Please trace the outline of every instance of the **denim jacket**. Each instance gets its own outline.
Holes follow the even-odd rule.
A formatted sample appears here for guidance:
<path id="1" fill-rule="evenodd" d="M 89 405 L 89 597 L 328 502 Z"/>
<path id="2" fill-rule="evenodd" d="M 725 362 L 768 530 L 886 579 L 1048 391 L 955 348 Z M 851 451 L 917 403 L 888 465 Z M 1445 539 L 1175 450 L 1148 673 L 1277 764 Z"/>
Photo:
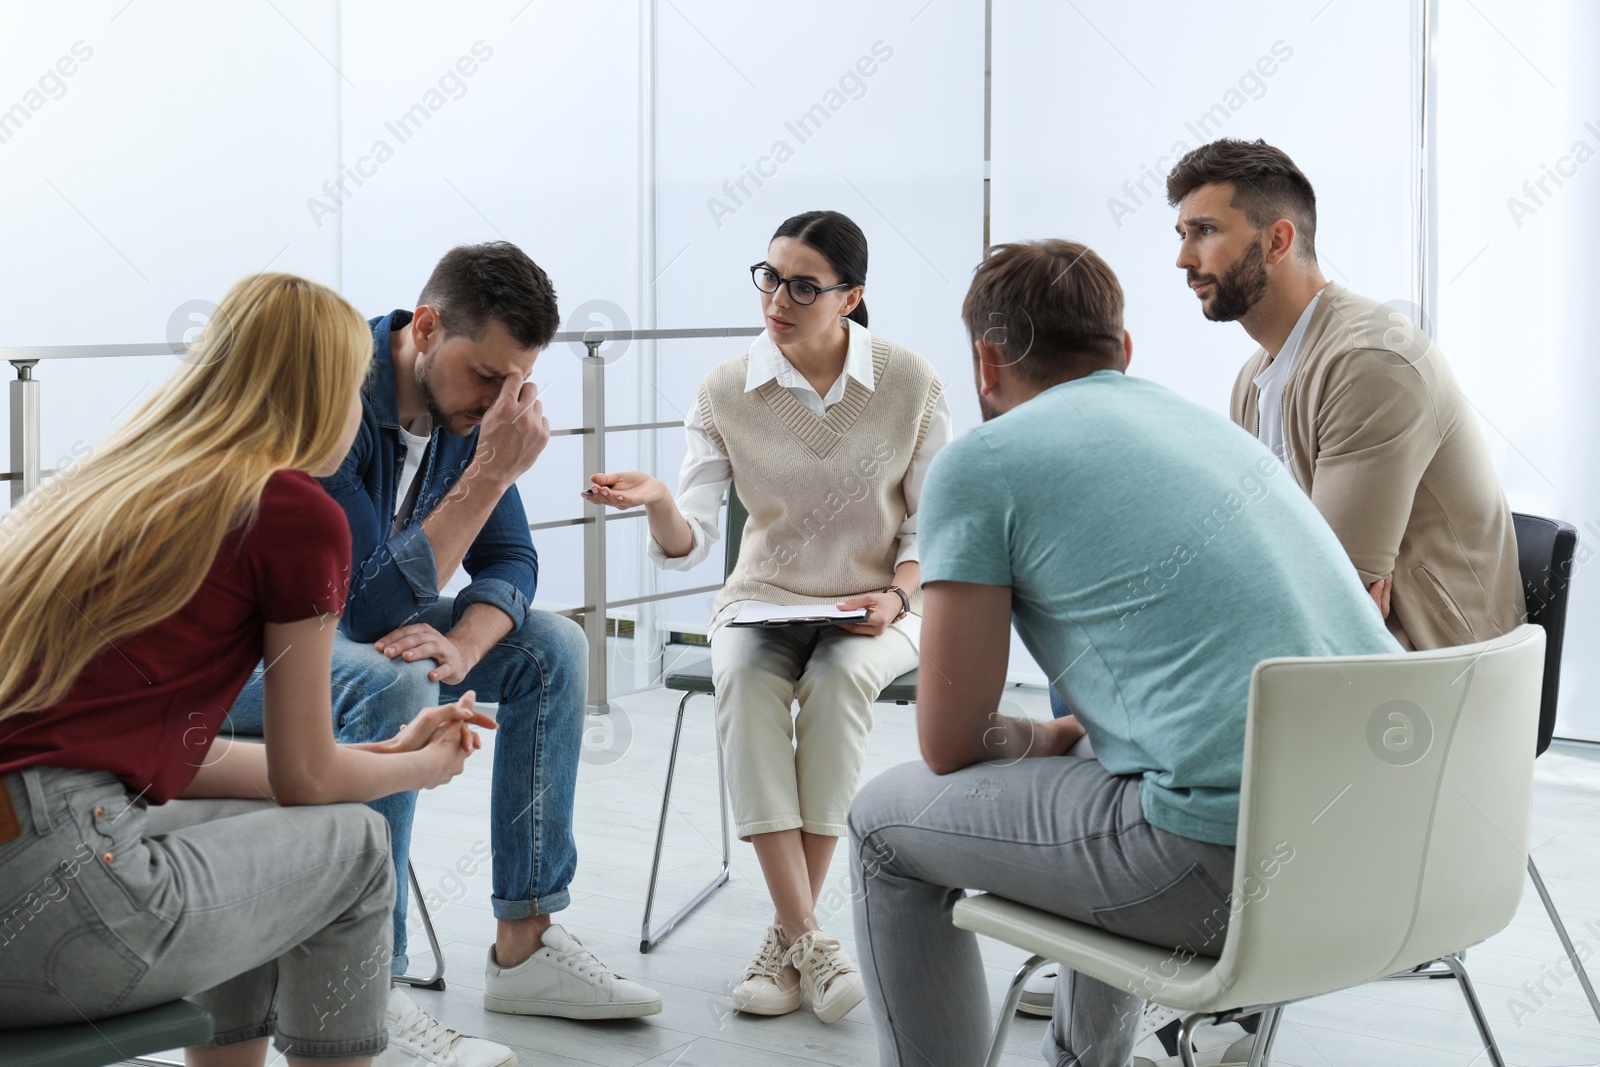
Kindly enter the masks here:
<path id="1" fill-rule="evenodd" d="M 340 627 L 352 641 L 374 642 L 440 599 L 433 549 L 420 524 L 465 472 L 476 450 L 479 430 L 457 437 L 435 426 L 411 518 L 400 532 L 390 535 L 406 447 L 400 433 L 390 331 L 406 326 L 412 317 L 409 311 L 399 310 L 371 320 L 375 355 L 362 395 L 362 420 L 350 451 L 335 474 L 319 482 L 346 513 L 352 537 L 352 564 L 349 596 Z M 463 564 L 472 581 L 454 600 L 453 622 L 473 603 L 488 603 L 507 613 L 516 627 L 523 622 L 536 589 L 538 564 L 520 494 L 514 484 L 503 494 L 464 557 Z"/>

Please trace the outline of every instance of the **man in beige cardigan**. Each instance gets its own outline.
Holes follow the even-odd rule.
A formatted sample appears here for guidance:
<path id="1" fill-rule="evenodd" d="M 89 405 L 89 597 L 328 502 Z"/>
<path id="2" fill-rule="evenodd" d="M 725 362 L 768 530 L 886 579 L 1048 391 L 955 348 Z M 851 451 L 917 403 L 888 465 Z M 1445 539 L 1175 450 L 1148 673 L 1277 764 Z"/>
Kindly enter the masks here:
<path id="1" fill-rule="evenodd" d="M 1179 259 L 1208 320 L 1238 321 L 1260 346 L 1239 373 L 1232 393 L 1231 417 L 1277 454 L 1332 527 L 1403 648 L 1428 649 L 1486 640 L 1515 628 L 1525 614 L 1512 518 L 1471 409 L 1437 346 L 1402 314 L 1325 279 L 1315 259 L 1315 196 L 1310 183 L 1285 153 L 1260 141 L 1218 140 L 1187 153 L 1167 178 L 1168 201 L 1178 208 Z"/>

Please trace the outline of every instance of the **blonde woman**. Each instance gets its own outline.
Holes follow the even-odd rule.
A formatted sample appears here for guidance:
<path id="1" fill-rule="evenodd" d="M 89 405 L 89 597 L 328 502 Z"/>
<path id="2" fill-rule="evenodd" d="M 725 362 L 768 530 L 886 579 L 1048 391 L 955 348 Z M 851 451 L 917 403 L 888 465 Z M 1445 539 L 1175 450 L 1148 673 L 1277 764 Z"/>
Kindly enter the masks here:
<path id="1" fill-rule="evenodd" d="M 621 507 L 645 505 L 659 564 L 680 570 L 704 560 L 716 538 L 720 500 L 731 481 L 750 511 L 737 564 L 715 604 L 710 631 L 718 726 L 738 835 L 753 844 L 775 907 L 775 918 L 731 1000 L 738 1011 L 769 1015 L 793 1012 L 808 994 L 819 1020 L 830 1024 L 848 1013 L 865 995 L 860 974 L 838 940 L 821 931 L 816 906 L 861 773 L 874 699 L 889 682 L 918 664 L 920 574 L 916 542 L 918 498 L 931 458 L 950 440 L 950 414 L 934 369 L 915 352 L 869 333 L 863 299 L 868 257 L 865 237 L 853 221 L 838 212 L 814 211 L 792 217 L 778 227 L 762 261 L 751 268 L 767 328 L 746 353 L 715 368 L 702 384 L 686 424 L 689 445 L 676 502 L 661 481 L 639 472 L 594 475 L 588 498 Z M 818 628 L 752 629 L 726 625 L 747 601 L 838 606 L 868 613 L 861 623 Z"/>
<path id="2" fill-rule="evenodd" d="M 99 1019 L 187 996 L 210 1009 L 217 1025 L 212 1047 L 189 1050 L 189 1067 L 260 1067 L 270 1035 L 290 1061 L 363 1064 L 383 1049 L 394 886 L 385 822 L 354 802 L 447 782 L 479 742 L 470 725 L 489 725 L 466 699 L 425 711 L 393 740 L 368 746 L 337 746 L 331 732 L 329 669 L 335 623 L 348 589 L 349 535 L 342 512 L 312 479 L 335 469 L 356 429 L 372 343 L 365 321 L 332 290 L 288 274 L 246 278 L 227 295 L 188 359 L 130 421 L 5 517 L 7 549 L 0 563 L 0 742 L 0 903 L 9 919 L 1 936 L 0 1029 Z M 266 659 L 266 745 L 232 744 L 215 736 L 235 697 L 261 658 Z"/>

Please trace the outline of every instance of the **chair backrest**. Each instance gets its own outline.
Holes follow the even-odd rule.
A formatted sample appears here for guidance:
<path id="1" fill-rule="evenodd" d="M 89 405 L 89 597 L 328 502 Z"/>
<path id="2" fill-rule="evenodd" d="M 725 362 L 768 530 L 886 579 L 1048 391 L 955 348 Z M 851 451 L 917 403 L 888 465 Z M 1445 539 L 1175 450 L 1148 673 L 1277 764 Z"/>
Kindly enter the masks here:
<path id="1" fill-rule="evenodd" d="M 1537 726 L 1545 634 L 1538 626 L 1524 625 L 1493 641 L 1456 648 L 1389 655 L 1268 660 L 1256 665 L 1252 678 L 1231 917 L 1217 976 L 1253 1003 L 1284 1001 L 1359 984 L 1457 952 L 1504 929 L 1521 899 L 1528 844 L 1533 763 L 1526 752 Z"/>
<path id="2" fill-rule="evenodd" d="M 1514 512 L 1513 516 L 1528 622 L 1542 627 L 1546 633 L 1545 663 L 1536 755 L 1542 755 L 1552 740 L 1556 719 L 1562 649 L 1577 531 L 1573 526 L 1562 521 Z"/>
<path id="3" fill-rule="evenodd" d="M 742 537 L 749 513 L 738 496 L 735 485 L 730 481 L 728 492 L 728 514 L 725 559 L 725 578 L 730 575 L 737 563 Z"/>

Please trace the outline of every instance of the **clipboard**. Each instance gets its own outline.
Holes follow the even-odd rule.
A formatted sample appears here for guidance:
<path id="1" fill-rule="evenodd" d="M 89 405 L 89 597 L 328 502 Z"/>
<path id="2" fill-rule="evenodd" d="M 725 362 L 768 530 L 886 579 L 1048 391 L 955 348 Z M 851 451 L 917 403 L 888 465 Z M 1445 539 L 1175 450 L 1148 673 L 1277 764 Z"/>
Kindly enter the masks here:
<path id="1" fill-rule="evenodd" d="M 749 602 L 728 625 L 739 627 L 817 627 L 866 622 L 870 618 L 866 609 L 843 611 L 830 605 L 809 605 L 787 606 L 769 604 L 761 602 Z"/>

